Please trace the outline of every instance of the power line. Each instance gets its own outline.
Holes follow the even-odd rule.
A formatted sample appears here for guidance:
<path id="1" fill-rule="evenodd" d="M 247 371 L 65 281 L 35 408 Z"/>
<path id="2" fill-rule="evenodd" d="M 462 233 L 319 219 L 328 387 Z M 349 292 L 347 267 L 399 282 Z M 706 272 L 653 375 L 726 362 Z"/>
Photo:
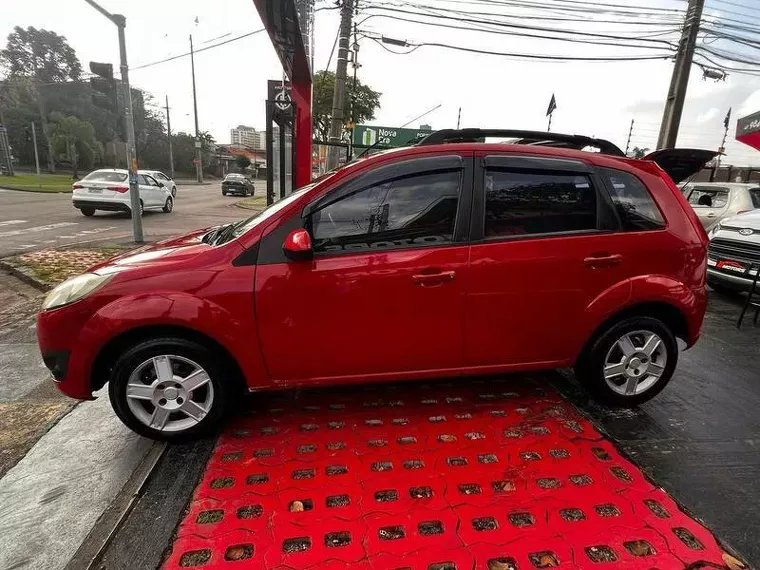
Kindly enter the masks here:
<path id="1" fill-rule="evenodd" d="M 262 28 L 257 30 L 238 36 L 229 39 L 219 43 L 198 49 L 194 50 L 195 54 L 218 47 L 246 38 L 264 31 L 267 28 Z M 154 62 L 137 66 L 130 68 L 130 71 L 134 71 L 150 67 L 178 59 L 180 58 L 190 56 L 190 51 L 179 55 L 173 56 Z"/>

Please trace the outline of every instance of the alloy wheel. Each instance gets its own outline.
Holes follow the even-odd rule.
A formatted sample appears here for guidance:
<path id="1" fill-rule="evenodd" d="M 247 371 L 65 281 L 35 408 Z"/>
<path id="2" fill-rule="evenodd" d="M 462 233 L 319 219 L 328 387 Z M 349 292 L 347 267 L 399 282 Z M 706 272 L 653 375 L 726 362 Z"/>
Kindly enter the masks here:
<path id="1" fill-rule="evenodd" d="M 661 338 L 655 333 L 645 330 L 624 333 L 610 348 L 605 358 L 603 375 L 606 383 L 616 393 L 625 396 L 632 396 L 644 393 L 657 383 L 664 373 L 668 358 L 667 349 Z"/>
<path id="2" fill-rule="evenodd" d="M 212 408 L 214 401 L 214 388 L 209 375 L 203 367 L 188 358 L 175 355 L 159 355 L 145 361 L 138 365 L 130 375 L 126 388 L 127 404 L 134 417 L 149 428 L 163 432 L 179 432 L 189 429 L 201 422 Z"/>

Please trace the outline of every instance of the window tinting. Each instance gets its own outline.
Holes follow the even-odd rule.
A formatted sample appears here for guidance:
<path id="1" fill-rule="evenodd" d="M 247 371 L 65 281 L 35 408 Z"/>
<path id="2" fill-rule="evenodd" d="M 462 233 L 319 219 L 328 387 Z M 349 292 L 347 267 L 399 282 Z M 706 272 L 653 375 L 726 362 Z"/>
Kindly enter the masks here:
<path id="1" fill-rule="evenodd" d="M 664 227 L 664 221 L 661 214 L 649 192 L 642 182 L 631 174 L 611 169 L 602 169 L 607 176 L 612 190 L 612 200 L 617 210 L 624 229 L 633 230 L 659 229 Z"/>
<path id="2" fill-rule="evenodd" d="M 485 238 L 517 235 L 555 233 L 596 229 L 596 194 L 588 176 L 583 175 L 549 172 L 518 172 L 495 169 L 488 169 L 485 176 L 486 205 L 485 220 Z"/>
<path id="3" fill-rule="evenodd" d="M 750 195 L 752 203 L 754 208 L 760 208 L 760 188 L 754 188 L 749 190 Z"/>
<path id="4" fill-rule="evenodd" d="M 418 174 L 390 180 L 360 190 L 322 208 L 310 215 L 310 226 L 314 242 L 314 251 L 331 251 L 392 248 L 414 245 L 434 245 L 452 242 L 460 189 L 461 170 Z"/>
<path id="5" fill-rule="evenodd" d="M 124 182 L 127 178 L 127 173 L 111 172 L 110 171 L 104 172 L 100 172 L 96 171 L 87 175 L 83 180 L 95 181 L 116 182 Z"/>
<path id="6" fill-rule="evenodd" d="M 690 192 L 688 196 L 688 202 L 694 206 L 701 207 L 722 208 L 727 205 L 729 193 L 727 188 L 720 188 L 700 186 L 695 186 Z"/>

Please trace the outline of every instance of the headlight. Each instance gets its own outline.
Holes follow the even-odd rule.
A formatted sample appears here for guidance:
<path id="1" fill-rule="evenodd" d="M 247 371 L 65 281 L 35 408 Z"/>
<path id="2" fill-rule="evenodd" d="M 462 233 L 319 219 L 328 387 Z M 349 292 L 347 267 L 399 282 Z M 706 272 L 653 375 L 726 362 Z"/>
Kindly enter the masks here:
<path id="1" fill-rule="evenodd" d="M 713 238 L 717 233 L 719 231 L 723 228 L 722 227 L 720 223 L 717 223 L 708 233 L 708 238 Z"/>
<path id="2" fill-rule="evenodd" d="M 67 280 L 56 287 L 47 295 L 42 305 L 42 310 L 50 309 L 75 302 L 85 297 L 103 285 L 113 277 L 113 275 L 99 275 L 92 273 L 86 273 Z"/>

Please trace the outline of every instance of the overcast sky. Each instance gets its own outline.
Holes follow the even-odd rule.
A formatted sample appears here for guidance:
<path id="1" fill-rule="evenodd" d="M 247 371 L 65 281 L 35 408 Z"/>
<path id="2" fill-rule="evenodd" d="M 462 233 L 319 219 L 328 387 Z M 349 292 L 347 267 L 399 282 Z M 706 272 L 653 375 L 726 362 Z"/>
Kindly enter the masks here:
<path id="1" fill-rule="evenodd" d="M 456 127 L 458 108 L 462 107 L 462 126 L 546 129 L 545 111 L 552 93 L 556 94 L 557 104 L 552 131 L 602 136 L 625 148 L 631 119 L 636 119 L 631 145 L 654 148 L 673 64 L 667 60 L 605 63 L 585 62 L 537 62 L 424 46 L 407 55 L 391 54 L 369 38 L 361 39 L 359 79 L 382 93 L 381 105 L 373 124 L 396 127 L 440 103 L 441 107 L 410 127 L 425 121 L 435 128 Z M 169 96 L 173 131 L 193 132 L 190 58 L 186 57 L 141 69 L 137 67 L 189 52 L 189 34 L 193 34 L 196 50 L 263 27 L 252 0 L 102 0 L 103 7 L 127 17 L 127 47 L 133 85 L 151 92 L 160 104 Z M 196 73 L 200 129 L 210 131 L 219 142 L 229 142 L 229 129 L 241 123 L 264 129 L 266 80 L 282 78 L 281 67 L 265 32 L 196 54 Z M 717 148 L 723 135 L 723 120 L 729 107 L 734 107 L 725 163 L 760 166 L 760 152 L 733 141 L 736 118 L 760 110 L 760 76 L 730 74 L 725 82 L 703 81 L 700 67 L 693 68 L 677 146 Z M 77 52 L 85 71 L 90 60 L 118 63 L 116 28 L 82 0 L 0 0 L 3 6 L 0 34 L 3 40 L 15 25 L 45 28 L 64 35 Z M 374 17 L 360 24 L 363 31 L 415 42 L 443 42 L 493 51 L 593 56 L 600 48 L 541 40 L 446 29 Z M 315 68 L 324 69 L 336 36 L 339 15 L 337 10 L 319 10 L 315 26 Z M 756 0 L 707 0 L 708 14 L 720 18 L 724 9 L 736 11 L 735 19 L 760 14 Z M 686 0 L 616 0 L 616 4 L 684 9 Z M 423 0 L 431 5 L 468 6 L 451 0 Z M 598 24 L 593 28 L 602 32 L 622 29 L 616 24 Z M 333 3 L 320 0 L 317 7 L 331 7 Z M 747 56 L 758 60 L 758 49 Z M 626 54 L 613 48 L 604 53 Z M 368 13 L 357 16 L 360 23 Z"/>

